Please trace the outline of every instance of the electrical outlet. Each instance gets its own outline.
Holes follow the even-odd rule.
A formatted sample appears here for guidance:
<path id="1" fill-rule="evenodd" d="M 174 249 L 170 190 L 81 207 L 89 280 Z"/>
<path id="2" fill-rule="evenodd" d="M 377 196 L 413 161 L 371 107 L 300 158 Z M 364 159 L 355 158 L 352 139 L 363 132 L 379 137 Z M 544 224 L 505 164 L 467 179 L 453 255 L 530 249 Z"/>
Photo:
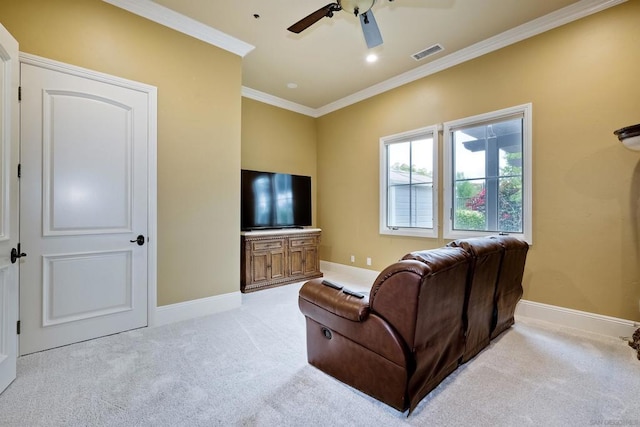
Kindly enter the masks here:
<path id="1" fill-rule="evenodd" d="M 350 256 L 350 261 L 351 263 L 355 263 L 355 256 L 353 255 Z"/>
<path id="2" fill-rule="evenodd" d="M 367 265 L 370 266 L 372 265 L 372 261 L 370 257 L 367 257 L 366 262 Z"/>

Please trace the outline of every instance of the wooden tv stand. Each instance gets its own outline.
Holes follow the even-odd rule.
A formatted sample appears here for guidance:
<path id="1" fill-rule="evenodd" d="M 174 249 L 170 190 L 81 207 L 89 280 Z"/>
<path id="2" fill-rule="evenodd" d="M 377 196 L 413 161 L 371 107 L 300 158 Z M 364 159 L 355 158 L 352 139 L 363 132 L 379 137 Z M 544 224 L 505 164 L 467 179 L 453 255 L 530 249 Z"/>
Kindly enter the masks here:
<path id="1" fill-rule="evenodd" d="M 245 293 L 263 289 L 302 281 L 323 276 L 319 267 L 319 248 L 321 229 L 290 229 L 241 232 L 241 292 Z"/>

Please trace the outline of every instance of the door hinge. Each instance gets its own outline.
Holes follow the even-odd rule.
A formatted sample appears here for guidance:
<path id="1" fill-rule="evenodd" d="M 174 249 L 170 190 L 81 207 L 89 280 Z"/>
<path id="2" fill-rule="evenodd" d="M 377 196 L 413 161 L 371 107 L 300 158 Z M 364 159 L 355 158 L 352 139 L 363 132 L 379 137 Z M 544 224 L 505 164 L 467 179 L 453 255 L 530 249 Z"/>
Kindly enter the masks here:
<path id="1" fill-rule="evenodd" d="M 18 89 L 18 101 L 21 101 L 22 96 L 21 95 L 21 86 L 19 86 Z"/>
<path id="2" fill-rule="evenodd" d="M 17 169 L 17 177 L 20 178 L 21 178 L 21 164 L 18 164 Z"/>
<path id="3" fill-rule="evenodd" d="M 17 322 L 17 335 L 20 335 L 21 331 L 21 323 L 19 319 Z"/>

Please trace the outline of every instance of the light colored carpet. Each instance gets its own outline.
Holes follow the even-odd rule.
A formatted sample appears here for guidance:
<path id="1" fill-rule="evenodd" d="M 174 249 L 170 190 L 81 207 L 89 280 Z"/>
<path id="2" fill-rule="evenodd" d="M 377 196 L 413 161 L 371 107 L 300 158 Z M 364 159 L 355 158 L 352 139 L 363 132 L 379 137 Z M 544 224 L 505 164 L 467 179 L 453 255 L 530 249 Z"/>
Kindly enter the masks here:
<path id="1" fill-rule="evenodd" d="M 622 340 L 601 337 L 555 327 L 546 323 L 523 319 L 470 362 L 462 366 L 426 397 L 409 417 L 331 378 L 306 363 L 304 319 L 297 307 L 297 294 L 300 283 L 243 295 L 243 307 L 223 313 L 155 328 L 132 331 L 23 357 L 18 360 L 18 378 L 0 397 L 0 426 L 385 426 L 410 425 L 450 426 L 528 426 L 640 425 L 640 361 L 636 360 L 634 351 Z"/>

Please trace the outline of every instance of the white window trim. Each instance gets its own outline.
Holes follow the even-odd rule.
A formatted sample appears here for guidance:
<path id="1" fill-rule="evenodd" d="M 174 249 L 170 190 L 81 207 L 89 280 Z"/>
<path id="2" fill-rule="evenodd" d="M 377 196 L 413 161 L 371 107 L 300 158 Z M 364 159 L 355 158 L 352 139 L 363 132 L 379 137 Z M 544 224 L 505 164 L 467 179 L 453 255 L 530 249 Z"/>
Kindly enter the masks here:
<path id="1" fill-rule="evenodd" d="M 437 125 L 433 125 L 380 138 L 380 198 L 379 233 L 385 235 L 437 238 L 438 236 L 439 188 L 438 183 L 438 162 L 439 128 Z M 413 228 L 405 227 L 391 228 L 387 227 L 387 158 L 386 144 L 407 140 L 423 134 L 432 134 L 433 138 L 433 198 L 432 202 L 433 228 Z"/>
<path id="2" fill-rule="evenodd" d="M 453 204 L 453 155 L 451 131 L 463 126 L 471 126 L 488 121 L 497 120 L 518 114 L 523 114 L 523 219 L 524 223 L 523 233 L 507 233 L 520 238 L 532 245 L 532 221 L 533 217 L 532 198 L 532 103 L 522 105 L 443 123 L 444 149 L 443 181 L 444 185 L 444 239 L 455 239 L 495 235 L 495 232 L 471 231 L 454 230 L 452 214 Z"/>

